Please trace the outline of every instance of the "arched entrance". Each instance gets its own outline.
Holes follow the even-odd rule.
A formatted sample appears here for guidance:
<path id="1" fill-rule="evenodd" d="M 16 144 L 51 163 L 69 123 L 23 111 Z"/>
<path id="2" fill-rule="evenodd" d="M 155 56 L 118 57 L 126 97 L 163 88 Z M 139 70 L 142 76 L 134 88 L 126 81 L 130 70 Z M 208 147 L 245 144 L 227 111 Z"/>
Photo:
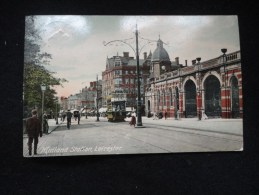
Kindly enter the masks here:
<path id="1" fill-rule="evenodd" d="M 204 84 L 205 96 L 205 112 L 207 116 L 212 117 L 221 117 L 221 98 L 220 83 L 217 77 L 213 75 L 211 75 L 207 77 Z"/>
<path id="2" fill-rule="evenodd" d="M 188 80 L 185 85 L 185 113 L 187 118 L 195 117 L 197 116 L 197 112 L 196 95 L 196 88 L 194 82 L 192 80 Z"/>
<path id="3" fill-rule="evenodd" d="M 239 114 L 239 94 L 238 81 L 236 77 L 234 75 L 231 79 L 231 104 L 232 118 L 236 118 L 240 117 Z"/>

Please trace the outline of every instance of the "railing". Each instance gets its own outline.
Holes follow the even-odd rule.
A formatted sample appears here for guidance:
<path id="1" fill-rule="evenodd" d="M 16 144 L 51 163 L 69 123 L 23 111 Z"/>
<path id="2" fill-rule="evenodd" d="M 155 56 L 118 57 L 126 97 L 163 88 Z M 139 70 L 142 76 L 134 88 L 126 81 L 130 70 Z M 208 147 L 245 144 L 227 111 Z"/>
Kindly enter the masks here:
<path id="1" fill-rule="evenodd" d="M 181 72 L 182 70 L 182 75 L 184 75 L 192 73 L 196 71 L 195 66 L 191 66 L 187 67 L 182 68 Z"/>
<path id="2" fill-rule="evenodd" d="M 198 71 L 198 64 L 197 64 L 190 66 L 181 68 L 180 70 L 175 70 L 171 72 L 162 74 L 159 78 L 155 78 L 155 82 L 163 80 L 167 78 L 175 78 L 179 76 L 187 75 Z M 222 56 L 219 56 L 219 57 L 206 61 L 202 62 L 200 65 L 200 71 L 216 67 L 221 66 L 222 66 L 223 62 L 223 60 Z M 226 55 L 227 57 L 227 64 L 229 64 L 233 62 L 241 59 L 241 56 L 240 51 L 237 51 Z"/>

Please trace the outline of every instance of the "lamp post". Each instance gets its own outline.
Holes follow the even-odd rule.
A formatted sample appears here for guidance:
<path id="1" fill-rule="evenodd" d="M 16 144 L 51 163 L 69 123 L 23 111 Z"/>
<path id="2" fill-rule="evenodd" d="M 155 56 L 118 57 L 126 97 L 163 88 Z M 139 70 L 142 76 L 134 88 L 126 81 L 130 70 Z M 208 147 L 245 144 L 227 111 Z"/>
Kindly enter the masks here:
<path id="1" fill-rule="evenodd" d="M 58 97 L 56 97 L 56 124 L 58 124 Z"/>
<path id="2" fill-rule="evenodd" d="M 42 97 L 42 132 L 43 130 L 44 116 L 44 93 L 46 90 L 46 85 L 44 84 L 41 85 Z"/>
<path id="3" fill-rule="evenodd" d="M 200 76 L 201 78 L 200 71 L 200 63 L 201 59 L 202 58 L 198 57 L 196 59 L 198 62 L 198 88 L 197 92 L 198 98 L 197 97 L 198 101 L 198 120 L 201 120 L 202 119 L 202 115 L 201 108 L 202 107 L 201 103 L 202 105 L 201 100 L 201 80 Z"/>
<path id="4" fill-rule="evenodd" d="M 222 58 L 223 57 L 224 73 L 225 93 L 225 103 L 226 109 L 225 107 L 226 114 L 226 118 L 228 118 L 228 103 L 227 88 L 227 80 L 226 65 L 227 59 L 226 54 L 227 50 L 228 49 L 225 48 L 221 49 L 221 51 L 223 54 Z"/>
<path id="5" fill-rule="evenodd" d="M 98 101 L 98 97 L 99 99 L 98 94 L 98 74 L 97 76 L 96 89 L 96 94 L 97 92 L 96 97 L 96 101 L 97 115 L 97 120 L 95 121 L 99 121 L 99 114 Z"/>
<path id="6" fill-rule="evenodd" d="M 141 108 L 141 103 L 140 86 L 140 76 L 139 59 L 139 53 L 144 47 L 145 46 L 150 43 L 155 41 L 144 39 L 148 41 L 147 44 L 143 45 L 139 52 L 138 38 L 138 34 L 137 25 L 136 27 L 135 33 L 136 45 L 136 51 L 129 43 L 125 42 L 132 39 L 118 40 L 114 40 L 107 43 L 105 42 L 103 43 L 105 47 L 106 46 L 111 43 L 114 42 L 121 42 L 129 46 L 134 51 L 136 55 L 137 65 L 137 122 L 136 127 L 143 127 L 142 123 Z"/>

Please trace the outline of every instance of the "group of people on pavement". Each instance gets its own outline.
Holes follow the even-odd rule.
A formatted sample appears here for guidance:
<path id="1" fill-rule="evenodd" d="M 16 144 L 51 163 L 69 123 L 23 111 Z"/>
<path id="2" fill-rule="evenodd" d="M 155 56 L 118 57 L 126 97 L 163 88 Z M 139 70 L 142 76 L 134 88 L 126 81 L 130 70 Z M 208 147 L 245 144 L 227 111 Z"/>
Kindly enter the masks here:
<path id="1" fill-rule="evenodd" d="M 166 121 L 167 117 L 167 112 L 165 111 L 163 116 L 163 113 L 161 111 L 157 113 L 154 113 L 154 117 L 153 120 L 160 119 L 162 119 L 164 117 Z"/>
<path id="2" fill-rule="evenodd" d="M 70 129 L 71 121 L 72 117 L 74 116 L 75 121 L 78 121 L 78 124 L 80 124 L 80 120 L 81 116 L 79 111 L 75 112 L 74 111 L 74 115 L 70 110 L 69 108 L 67 112 L 66 111 L 67 124 L 67 128 Z"/>

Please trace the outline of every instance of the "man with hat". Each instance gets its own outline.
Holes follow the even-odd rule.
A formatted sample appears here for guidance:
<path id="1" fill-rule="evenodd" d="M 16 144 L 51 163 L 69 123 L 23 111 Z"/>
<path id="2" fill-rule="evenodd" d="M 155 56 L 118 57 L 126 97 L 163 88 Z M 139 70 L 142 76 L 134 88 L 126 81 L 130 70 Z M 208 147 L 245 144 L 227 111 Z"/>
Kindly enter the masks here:
<path id="1" fill-rule="evenodd" d="M 38 138 L 39 136 L 42 137 L 42 134 L 41 123 L 37 116 L 37 110 L 32 110 L 32 117 L 28 118 L 26 122 L 26 130 L 28 134 L 28 147 L 30 157 L 32 154 L 32 144 L 34 141 L 34 155 L 37 155 L 37 150 Z"/>

